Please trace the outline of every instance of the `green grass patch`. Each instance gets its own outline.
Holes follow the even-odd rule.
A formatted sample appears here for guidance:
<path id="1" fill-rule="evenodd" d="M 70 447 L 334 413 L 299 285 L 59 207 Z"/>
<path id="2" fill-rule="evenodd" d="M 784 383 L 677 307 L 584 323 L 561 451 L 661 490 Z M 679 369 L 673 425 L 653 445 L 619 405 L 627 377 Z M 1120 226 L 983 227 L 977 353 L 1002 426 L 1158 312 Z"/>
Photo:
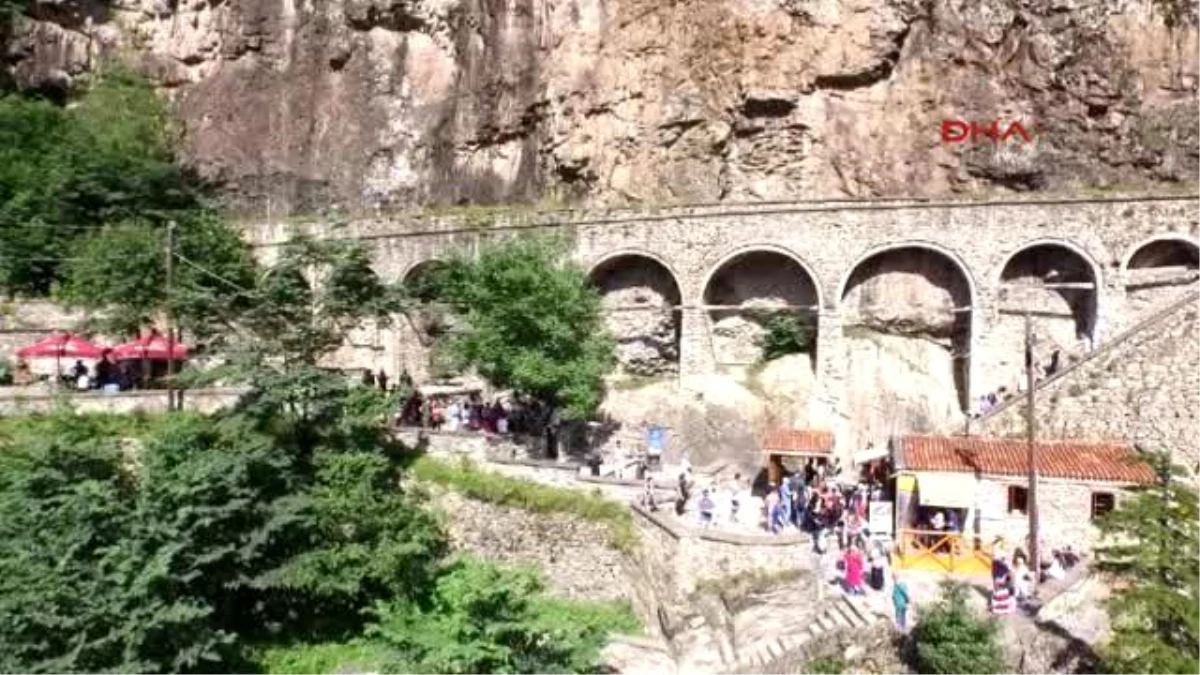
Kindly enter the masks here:
<path id="1" fill-rule="evenodd" d="M 839 675 L 845 672 L 846 666 L 845 662 L 841 658 L 824 656 L 815 658 L 805 662 L 801 668 L 801 673 L 811 674 L 834 675 Z"/>
<path id="2" fill-rule="evenodd" d="M 598 601 L 570 600 L 547 596 L 540 599 L 535 603 L 536 611 L 548 625 L 565 625 L 592 626 L 609 634 L 640 635 L 644 634 L 644 627 L 628 601 Z"/>
<path id="3" fill-rule="evenodd" d="M 357 672 L 380 672 L 382 664 L 395 655 L 386 645 L 367 640 L 357 639 L 343 642 L 308 643 L 263 647 L 253 650 L 251 658 L 260 667 L 260 672 L 271 674 Z"/>
<path id="4" fill-rule="evenodd" d="M 411 471 L 415 478 L 447 487 L 471 499 L 498 505 L 516 507 L 533 513 L 565 513 L 605 525 L 609 533 L 609 544 L 617 550 L 628 552 L 635 548 L 637 539 L 629 510 L 626 506 L 596 494 L 589 494 L 570 489 L 553 487 L 527 480 L 513 478 L 481 469 L 465 459 L 457 463 L 440 460 L 423 455 L 412 464 Z"/>

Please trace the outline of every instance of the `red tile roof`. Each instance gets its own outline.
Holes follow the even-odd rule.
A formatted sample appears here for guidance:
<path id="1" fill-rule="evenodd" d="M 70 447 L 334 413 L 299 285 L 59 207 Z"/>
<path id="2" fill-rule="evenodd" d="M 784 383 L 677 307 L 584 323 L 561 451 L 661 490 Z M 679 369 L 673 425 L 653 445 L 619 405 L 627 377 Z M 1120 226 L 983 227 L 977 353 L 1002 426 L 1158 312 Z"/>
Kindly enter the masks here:
<path id="1" fill-rule="evenodd" d="M 768 452 L 794 452 L 828 454 L 832 452 L 833 446 L 833 434 L 827 431 L 807 430 L 776 430 L 768 433 L 763 443 L 763 451 Z"/>
<path id="2" fill-rule="evenodd" d="M 900 438 L 900 451 L 897 455 L 899 468 L 918 471 L 964 472 L 997 475 L 1028 475 L 1028 451 L 1026 442 L 1019 440 L 972 437 L 914 436 Z M 1130 446 L 1112 443 L 1083 443 L 1068 441 L 1043 441 L 1035 444 L 1036 462 L 1041 476 L 1070 479 L 1131 483 L 1147 483 L 1155 481 L 1155 473 L 1149 465 L 1139 460 L 1136 452 Z"/>

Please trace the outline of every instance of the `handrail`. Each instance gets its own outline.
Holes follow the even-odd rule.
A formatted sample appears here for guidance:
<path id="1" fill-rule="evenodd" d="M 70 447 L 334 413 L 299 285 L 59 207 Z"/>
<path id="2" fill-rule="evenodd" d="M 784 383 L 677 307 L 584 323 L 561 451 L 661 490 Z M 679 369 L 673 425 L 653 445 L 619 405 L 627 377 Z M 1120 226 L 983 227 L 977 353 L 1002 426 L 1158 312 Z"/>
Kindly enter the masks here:
<path id="1" fill-rule="evenodd" d="M 1183 307 L 1196 302 L 1200 297 L 1200 291 L 1193 290 L 1124 331 L 1087 354 L 1082 358 L 1066 366 L 1053 375 L 1035 383 L 1034 392 L 1039 391 L 1061 380 L 1085 364 L 1116 349 L 1137 334 L 1164 320 Z M 973 421 L 977 423 L 987 421 L 1008 409 L 1024 401 L 1024 397 L 1017 395 L 1003 401 Z"/>
<path id="2" fill-rule="evenodd" d="M 980 563 L 990 563 L 994 545 L 985 543 L 985 535 L 952 531 L 907 529 L 902 528 L 898 531 L 896 541 L 896 552 L 899 559 L 899 566 L 907 567 L 915 561 L 927 558 L 948 572 L 955 572 L 964 562 L 973 561 Z"/>

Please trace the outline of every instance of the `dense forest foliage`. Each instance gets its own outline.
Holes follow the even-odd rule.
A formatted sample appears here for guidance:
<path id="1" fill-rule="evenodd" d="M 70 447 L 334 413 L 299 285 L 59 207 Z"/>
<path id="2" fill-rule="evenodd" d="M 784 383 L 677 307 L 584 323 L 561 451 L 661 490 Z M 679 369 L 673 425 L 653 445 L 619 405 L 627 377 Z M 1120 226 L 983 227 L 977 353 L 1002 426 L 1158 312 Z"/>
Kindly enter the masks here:
<path id="1" fill-rule="evenodd" d="M 404 306 L 403 292 L 379 279 L 361 245 L 293 238 L 268 268 L 260 265 L 230 226 L 206 203 L 201 185 L 176 166 L 168 110 L 146 84 L 112 67 L 72 97 L 68 106 L 15 93 L 0 97 L 0 287 L 9 294 L 46 296 L 104 312 L 110 326 L 128 331 L 148 327 L 169 301 L 163 290 L 166 223 L 175 222 L 176 283 L 170 307 L 184 329 L 205 339 L 215 367 L 185 373 L 181 382 L 243 384 L 249 392 L 235 409 L 211 416 L 175 413 L 161 417 L 54 415 L 0 419 L 0 672 L 220 672 L 322 670 L 356 667 L 401 672 L 585 672 L 597 670 L 599 650 L 610 631 L 638 628 L 627 606 L 567 602 L 548 596 L 534 573 L 449 554 L 444 528 L 422 493 L 402 481 L 414 456 L 390 437 L 384 423 L 398 397 L 354 385 L 321 367 L 323 359 L 366 321 L 384 325 Z"/>
<path id="2" fill-rule="evenodd" d="M 208 299 L 194 318 L 225 338 L 215 342 L 227 364 L 191 376 L 243 383 L 251 390 L 236 409 L 209 417 L 179 413 L 161 418 L 96 418 L 63 414 L 5 421 L 0 431 L 0 577 L 0 671 L 63 672 L 117 670 L 143 672 L 279 670 L 303 664 L 332 669 L 369 654 L 370 668 L 401 672 L 588 672 L 597 669 L 600 648 L 611 631 L 637 628 L 628 607 L 567 602 L 546 596 L 534 574 L 448 556 L 444 532 L 422 495 L 401 483 L 412 455 L 390 437 L 384 422 L 400 396 L 349 385 L 345 378 L 320 368 L 321 358 L 340 345 L 346 334 L 367 321 L 385 321 L 400 301 L 396 290 L 376 277 L 362 248 L 354 244 L 298 238 L 285 247 L 272 267 L 251 275 L 249 284 Z"/>

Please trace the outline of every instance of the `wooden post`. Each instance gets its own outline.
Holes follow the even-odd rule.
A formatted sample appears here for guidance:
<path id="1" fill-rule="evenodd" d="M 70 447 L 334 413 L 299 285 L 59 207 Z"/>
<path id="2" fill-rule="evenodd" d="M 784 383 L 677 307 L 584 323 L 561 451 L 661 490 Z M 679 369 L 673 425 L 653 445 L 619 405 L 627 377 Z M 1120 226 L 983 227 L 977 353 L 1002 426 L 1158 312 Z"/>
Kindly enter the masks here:
<path id="1" fill-rule="evenodd" d="M 175 399 L 172 378 L 174 366 L 173 352 L 174 348 L 174 335 L 173 318 L 171 309 L 173 277 L 173 254 L 175 221 L 169 221 L 167 225 L 165 251 L 165 317 L 168 351 L 166 381 L 168 411 L 175 409 Z"/>
<path id="2" fill-rule="evenodd" d="M 1027 397 L 1026 404 L 1027 458 L 1029 467 L 1027 508 L 1029 523 L 1029 564 L 1034 577 L 1034 591 L 1036 592 L 1038 578 L 1040 577 L 1040 566 L 1038 538 L 1037 486 L 1038 480 L 1035 449 L 1036 437 L 1035 396 L 1035 384 L 1033 372 L 1033 362 L 1032 325 L 1030 313 L 1025 312 L 1025 356 Z"/>

